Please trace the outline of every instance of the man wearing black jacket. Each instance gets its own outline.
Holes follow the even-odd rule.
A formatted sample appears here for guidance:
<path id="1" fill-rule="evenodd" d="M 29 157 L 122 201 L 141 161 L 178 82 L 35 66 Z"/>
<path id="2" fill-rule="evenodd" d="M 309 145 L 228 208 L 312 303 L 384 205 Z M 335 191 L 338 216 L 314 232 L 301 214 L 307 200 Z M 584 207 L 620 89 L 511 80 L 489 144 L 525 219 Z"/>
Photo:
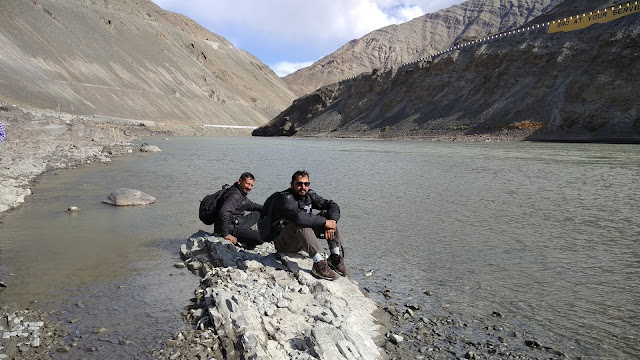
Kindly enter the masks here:
<path id="1" fill-rule="evenodd" d="M 340 217 L 340 210 L 338 205 L 331 200 L 325 199 L 310 189 L 309 175 L 306 171 L 302 170 L 294 173 L 291 180 L 290 188 L 282 191 L 273 211 L 273 220 L 280 219 L 283 226 L 280 231 L 274 238 L 274 244 L 277 251 L 288 253 L 304 250 L 312 257 L 314 262 L 312 271 L 316 276 L 324 279 L 333 280 L 341 275 L 345 276 L 349 273 L 343 262 L 342 243 L 342 237 L 337 228 L 337 222 Z M 331 254 L 328 259 L 324 255 L 324 250 L 317 238 L 326 238 Z M 312 213 L 313 208 L 322 211 L 317 214 Z"/>
<path id="2" fill-rule="evenodd" d="M 259 232 L 249 229 L 256 224 L 260 216 L 261 205 L 253 202 L 247 198 L 247 194 L 252 190 L 255 182 L 254 176 L 250 172 L 246 172 L 240 175 L 239 180 L 223 193 L 219 200 L 218 212 L 214 226 L 214 231 L 224 238 L 230 241 L 235 245 L 239 242 L 248 248 L 252 248 L 262 243 Z M 250 213 L 245 215 L 245 211 Z"/>

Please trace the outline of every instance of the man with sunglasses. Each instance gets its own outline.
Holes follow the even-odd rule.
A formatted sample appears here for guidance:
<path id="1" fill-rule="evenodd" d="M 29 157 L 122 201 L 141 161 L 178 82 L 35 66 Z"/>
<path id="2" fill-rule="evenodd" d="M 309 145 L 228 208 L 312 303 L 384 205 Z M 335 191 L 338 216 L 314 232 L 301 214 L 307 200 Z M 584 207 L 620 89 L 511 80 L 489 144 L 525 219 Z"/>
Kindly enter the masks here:
<path id="1" fill-rule="evenodd" d="M 253 174 L 246 172 L 241 174 L 239 180 L 230 187 L 223 193 L 218 201 L 219 209 L 214 226 L 214 231 L 224 238 L 230 241 L 235 245 L 239 242 L 249 249 L 253 249 L 257 245 L 261 244 L 262 241 L 258 232 L 250 229 L 259 219 L 262 205 L 255 203 L 248 199 L 247 195 L 253 188 L 255 181 Z"/>
<path id="2" fill-rule="evenodd" d="M 280 219 L 283 226 L 280 231 L 274 238 L 274 244 L 277 251 L 287 253 L 297 252 L 304 249 L 313 259 L 313 274 L 322 279 L 335 280 L 340 275 L 345 276 L 349 273 L 344 264 L 342 249 L 342 237 L 337 228 L 337 222 L 340 217 L 340 208 L 333 200 L 324 199 L 310 188 L 309 174 L 304 169 L 294 173 L 291 179 L 290 188 L 281 192 L 278 201 L 274 204 L 273 215 L 274 220 Z M 324 250 L 318 239 L 323 238 L 327 240 L 331 254 L 327 259 L 324 254 Z M 322 212 L 316 214 L 312 213 L 313 208 Z"/>

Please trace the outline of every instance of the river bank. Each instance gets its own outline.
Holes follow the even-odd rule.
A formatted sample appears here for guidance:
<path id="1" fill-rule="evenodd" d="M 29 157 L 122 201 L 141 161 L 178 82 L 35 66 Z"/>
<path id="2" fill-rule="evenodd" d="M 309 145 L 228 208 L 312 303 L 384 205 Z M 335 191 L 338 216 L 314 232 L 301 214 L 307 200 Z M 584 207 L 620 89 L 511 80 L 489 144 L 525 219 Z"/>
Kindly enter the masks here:
<path id="1" fill-rule="evenodd" d="M 68 115 L 9 106 L 0 106 L 0 120 L 6 129 L 7 137 L 0 145 L 0 225 L 4 213 L 20 207 L 32 192 L 31 188 L 39 175 L 49 171 L 73 168 L 97 162 L 106 164 L 110 162 L 112 157 L 138 153 L 141 148 L 135 146 L 131 141 L 154 134 L 144 126 L 119 125 L 92 121 Z M 35 309 L 17 309 L 5 304 L 0 304 L 0 359 L 43 358 L 54 352 L 68 352 L 70 347 L 60 342 L 70 333 L 64 325 L 50 321 L 57 311 L 45 312 Z M 5 286 L 13 286 L 8 279 L 0 279 L 0 296 Z"/>
<path id="2" fill-rule="evenodd" d="M 430 295 L 430 290 L 416 286 L 414 300 L 410 301 L 401 301 L 396 299 L 407 297 L 387 290 L 382 291 L 362 289 L 391 317 L 391 325 L 382 342 L 381 355 L 393 358 L 453 358 L 457 357 L 478 358 L 489 358 L 499 356 L 505 358 L 562 358 L 563 354 L 572 355 L 556 347 L 547 345 L 544 340 L 511 328 L 507 323 L 509 314 L 498 308 L 493 312 L 483 316 L 470 318 L 462 316 L 452 307 L 449 313 L 436 315 L 428 314 L 432 304 L 428 300 L 437 297 L 437 293 Z M 190 358 L 192 349 L 197 349 L 213 337 L 215 331 L 213 327 L 198 328 L 198 309 L 202 309 L 202 303 L 196 302 L 187 306 L 184 315 L 186 319 L 193 320 L 194 329 L 176 332 L 174 338 L 166 340 L 153 356 L 172 358 Z M 223 281 L 224 286 L 233 286 L 226 283 L 232 277 L 244 277 L 241 269 L 223 267 L 216 270 L 214 279 Z M 71 344 L 62 346 L 54 340 L 50 351 L 66 351 Z M 17 357 L 28 358 L 30 349 L 22 344 L 21 348 L 27 349 Z M 54 136 L 47 141 L 57 141 L 60 137 Z M 36 316 L 28 322 L 39 322 Z M 60 330 L 60 339 L 64 337 L 64 330 Z M 58 125 L 55 119 L 49 119 L 54 125 Z M 427 300 L 422 300 L 418 295 L 424 296 Z M 251 289 L 260 290 L 259 286 Z M 302 265 L 303 270 L 309 266 Z M 248 279 L 252 274 L 246 274 Z M 377 301 L 381 296 L 383 301 Z M 373 277 L 377 276 L 374 270 Z M 176 356 L 177 351 L 181 352 Z M 204 326 L 204 322 L 199 323 Z"/>

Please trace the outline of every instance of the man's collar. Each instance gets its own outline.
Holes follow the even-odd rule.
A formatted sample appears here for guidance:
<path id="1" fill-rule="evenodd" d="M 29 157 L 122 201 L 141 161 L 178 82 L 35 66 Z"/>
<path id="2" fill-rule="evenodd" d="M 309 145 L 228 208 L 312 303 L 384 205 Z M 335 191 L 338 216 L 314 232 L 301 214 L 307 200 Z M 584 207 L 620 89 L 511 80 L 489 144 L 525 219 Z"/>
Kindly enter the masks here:
<path id="1" fill-rule="evenodd" d="M 242 194 L 245 196 L 247 196 L 247 192 L 246 194 L 243 189 L 240 187 L 239 182 L 235 182 L 234 185 L 241 193 Z"/>

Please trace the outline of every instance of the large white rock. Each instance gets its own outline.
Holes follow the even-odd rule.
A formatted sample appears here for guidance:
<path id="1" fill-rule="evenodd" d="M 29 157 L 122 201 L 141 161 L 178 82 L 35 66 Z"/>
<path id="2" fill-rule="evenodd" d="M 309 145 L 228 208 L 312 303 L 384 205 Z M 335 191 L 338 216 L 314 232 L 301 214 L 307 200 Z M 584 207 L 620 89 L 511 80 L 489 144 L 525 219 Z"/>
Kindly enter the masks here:
<path id="1" fill-rule="evenodd" d="M 146 144 L 141 145 L 140 150 L 142 152 L 158 152 L 162 151 L 160 148 L 154 145 L 150 145 L 145 143 Z"/>
<path id="2" fill-rule="evenodd" d="M 126 188 L 121 188 L 110 193 L 106 199 L 101 202 L 105 203 L 118 206 L 123 206 L 144 205 L 154 203 L 156 200 L 156 198 L 150 195 L 145 193 L 138 190 Z"/>
<path id="3" fill-rule="evenodd" d="M 197 306 L 203 309 L 199 323 L 206 323 L 219 336 L 220 344 L 227 354 L 242 358 L 271 359 L 297 359 L 308 358 L 331 359 L 374 359 L 383 358 L 380 341 L 387 330 L 384 326 L 386 319 L 375 318 L 374 314 L 380 313 L 376 304 L 362 293 L 358 284 L 350 278 L 342 277 L 334 281 L 320 280 L 311 275 L 312 260 L 307 257 L 297 254 L 276 254 L 272 243 L 265 243 L 252 250 L 239 250 L 228 241 L 200 230 L 181 246 L 181 256 L 191 271 L 202 277 L 201 286 L 196 290 Z"/>

